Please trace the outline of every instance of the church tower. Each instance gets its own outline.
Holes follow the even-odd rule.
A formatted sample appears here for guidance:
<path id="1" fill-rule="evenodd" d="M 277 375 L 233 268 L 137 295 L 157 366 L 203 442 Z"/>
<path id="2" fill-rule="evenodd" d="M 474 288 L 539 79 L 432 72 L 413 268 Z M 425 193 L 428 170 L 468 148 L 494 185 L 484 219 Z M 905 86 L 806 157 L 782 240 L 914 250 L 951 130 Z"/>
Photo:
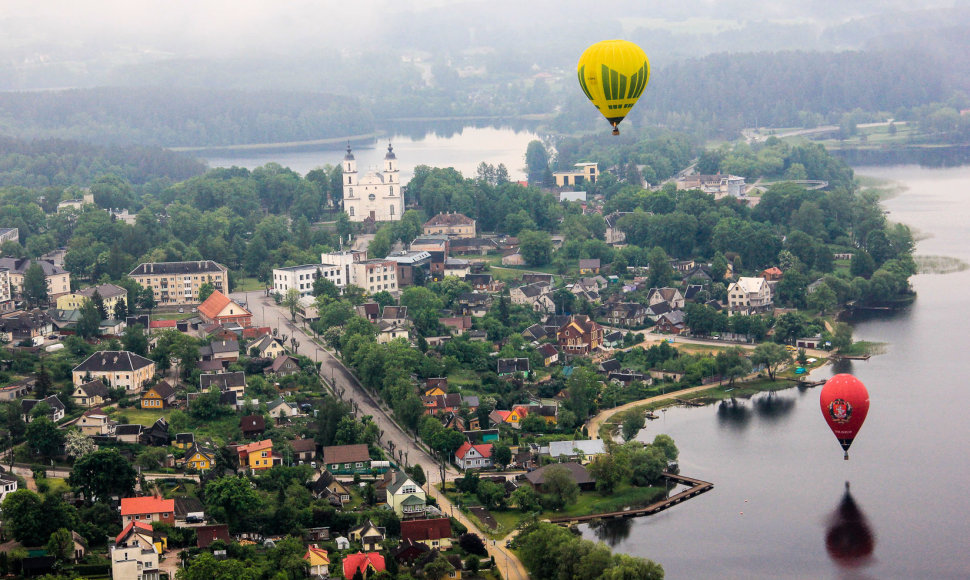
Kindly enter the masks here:
<path id="1" fill-rule="evenodd" d="M 398 162 L 392 146 L 389 142 L 381 173 L 370 171 L 361 178 L 358 173 L 356 160 L 349 145 L 342 166 L 344 176 L 343 185 L 343 206 L 351 222 L 360 222 L 370 219 L 377 222 L 400 220 L 404 205 Z"/>

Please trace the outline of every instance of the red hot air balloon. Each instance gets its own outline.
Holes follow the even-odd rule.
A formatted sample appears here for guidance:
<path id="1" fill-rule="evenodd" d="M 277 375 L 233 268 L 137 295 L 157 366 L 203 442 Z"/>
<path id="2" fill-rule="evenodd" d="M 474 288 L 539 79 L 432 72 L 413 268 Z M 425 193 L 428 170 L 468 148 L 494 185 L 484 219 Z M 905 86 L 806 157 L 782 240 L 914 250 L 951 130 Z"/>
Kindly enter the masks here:
<path id="1" fill-rule="evenodd" d="M 835 375 L 825 383 L 820 395 L 820 403 L 823 416 L 840 443 L 845 453 L 844 459 L 848 460 L 848 450 L 865 420 L 869 407 L 869 394 L 864 384 L 852 375 L 843 373 Z"/>

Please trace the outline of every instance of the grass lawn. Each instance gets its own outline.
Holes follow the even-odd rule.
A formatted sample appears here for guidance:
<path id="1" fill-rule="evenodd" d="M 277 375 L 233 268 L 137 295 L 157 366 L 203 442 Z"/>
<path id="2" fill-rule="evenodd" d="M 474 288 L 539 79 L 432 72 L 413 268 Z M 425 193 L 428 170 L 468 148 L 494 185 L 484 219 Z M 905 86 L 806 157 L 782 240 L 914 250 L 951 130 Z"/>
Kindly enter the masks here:
<path id="1" fill-rule="evenodd" d="M 146 426 L 152 426 L 159 417 L 165 417 L 167 421 L 173 409 L 169 408 L 163 409 L 142 409 L 139 407 L 130 407 L 128 408 L 116 408 L 112 415 L 112 419 L 116 420 L 118 415 L 122 415 L 126 416 L 131 424 L 140 424 Z"/>
<path id="2" fill-rule="evenodd" d="M 448 384 L 463 387 L 475 388 L 481 386 L 481 378 L 479 374 L 472 370 L 468 369 L 458 369 L 448 376 Z"/>
<path id="3" fill-rule="evenodd" d="M 267 286 L 258 280 L 259 279 L 247 277 L 248 278 L 240 278 L 235 280 L 234 292 L 255 291 L 264 290 Z"/>

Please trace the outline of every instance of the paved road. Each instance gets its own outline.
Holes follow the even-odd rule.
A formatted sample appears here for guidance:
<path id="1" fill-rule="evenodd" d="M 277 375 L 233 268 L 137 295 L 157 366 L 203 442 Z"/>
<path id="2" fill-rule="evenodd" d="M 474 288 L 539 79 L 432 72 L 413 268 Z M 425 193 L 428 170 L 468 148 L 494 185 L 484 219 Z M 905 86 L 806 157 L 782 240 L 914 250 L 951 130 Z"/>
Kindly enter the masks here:
<path id="1" fill-rule="evenodd" d="M 280 333 L 296 338 L 300 345 L 297 352 L 321 363 L 320 375 L 345 400 L 356 404 L 356 416 L 370 415 L 384 434 L 380 444 L 399 461 L 407 465 L 420 464 L 429 480 L 427 487 L 429 495 L 436 498 L 443 512 L 451 513 L 453 506 L 430 482 L 440 482 L 439 463 L 424 449 L 415 442 L 415 438 L 393 421 L 388 412 L 370 393 L 366 391 L 353 374 L 329 351 L 312 340 L 312 332 L 290 321 L 288 311 L 280 307 L 262 291 L 233 293 L 232 299 L 245 301 L 253 315 L 254 325 L 278 328 Z M 514 554 L 504 548 L 504 542 L 497 542 L 487 548 L 500 568 L 507 564 L 510 579 L 527 580 L 529 575 Z M 454 510 L 456 518 L 471 530 L 476 530 L 484 538 L 484 534 L 458 510 Z M 449 465 L 445 475 L 445 480 L 452 480 L 460 474 Z"/>

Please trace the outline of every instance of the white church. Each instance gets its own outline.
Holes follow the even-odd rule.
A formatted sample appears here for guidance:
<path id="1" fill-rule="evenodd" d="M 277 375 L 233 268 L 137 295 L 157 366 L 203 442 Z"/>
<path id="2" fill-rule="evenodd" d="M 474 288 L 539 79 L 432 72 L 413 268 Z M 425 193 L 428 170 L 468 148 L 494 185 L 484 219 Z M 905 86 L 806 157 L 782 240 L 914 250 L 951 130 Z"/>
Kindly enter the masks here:
<path id="1" fill-rule="evenodd" d="M 361 177 L 358 173 L 356 160 L 349 145 L 343 163 L 343 208 L 352 222 L 362 222 L 369 218 L 378 222 L 399 221 L 403 212 L 404 202 L 397 159 L 390 144 L 384 159 L 383 171 L 379 173 L 372 171 Z"/>

